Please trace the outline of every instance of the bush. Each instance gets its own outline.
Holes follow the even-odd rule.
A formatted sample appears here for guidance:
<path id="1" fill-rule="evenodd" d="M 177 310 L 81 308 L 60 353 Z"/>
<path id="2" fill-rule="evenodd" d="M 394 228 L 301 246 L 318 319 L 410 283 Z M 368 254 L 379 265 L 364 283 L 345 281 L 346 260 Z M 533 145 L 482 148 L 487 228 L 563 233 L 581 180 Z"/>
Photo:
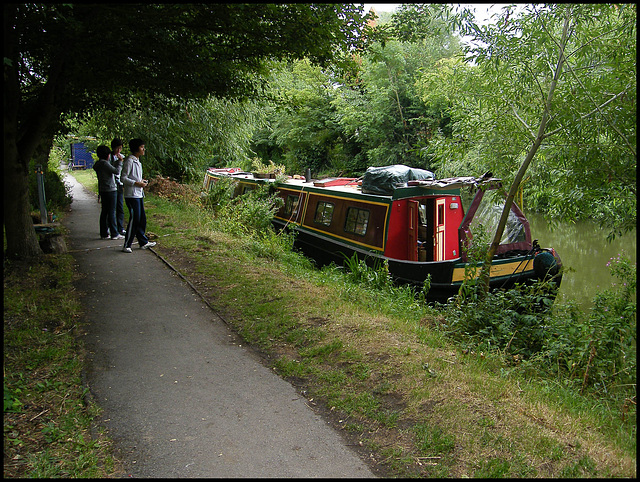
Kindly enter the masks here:
<path id="1" fill-rule="evenodd" d="M 492 292 L 482 299 L 467 293 L 467 303 L 450 303 L 443 308 L 446 320 L 440 324 L 441 330 L 464 345 L 486 351 L 494 351 L 506 356 L 503 360 L 528 376 L 548 376 L 559 379 L 563 385 L 583 391 L 587 390 L 616 398 L 635 399 L 636 371 L 636 265 L 620 254 L 608 263 L 612 275 L 620 281 L 611 288 L 595 295 L 593 309 L 588 313 L 582 313 L 572 302 L 546 309 L 548 287 L 542 282 L 512 290 Z"/>
<path id="2" fill-rule="evenodd" d="M 549 291 L 554 289 L 549 283 L 538 281 L 529 286 L 517 285 L 511 290 L 489 292 L 481 298 L 466 292 L 467 301 L 463 303 L 450 303 L 444 308 L 446 321 L 442 328 L 454 338 L 470 344 L 482 346 L 484 350 L 497 349 L 518 359 L 526 359 L 541 351 L 548 335 L 550 312 L 544 308 L 552 302 Z"/>
<path id="3" fill-rule="evenodd" d="M 281 198 L 270 192 L 268 186 L 261 186 L 249 191 L 233 199 L 228 202 L 224 201 L 224 193 L 209 194 L 220 197 L 219 208 L 216 214 L 216 220 L 221 230 L 230 234 L 238 236 L 263 236 L 273 230 L 272 221 L 276 211 L 282 206 L 283 202 Z M 219 189 L 227 189 L 222 185 Z"/>
<path id="4" fill-rule="evenodd" d="M 203 195 L 203 202 L 204 206 L 216 212 L 217 212 L 230 202 L 235 188 L 235 182 L 233 179 L 221 178 L 210 184 L 209 191 Z"/>
<path id="5" fill-rule="evenodd" d="M 64 210 L 71 205 L 72 199 L 70 188 L 64 182 L 60 174 L 54 170 L 48 169 L 44 174 L 44 186 L 47 212 L 60 211 Z M 32 169 L 29 175 L 29 189 L 30 201 L 32 210 L 37 211 L 41 208 L 39 206 L 37 177 L 34 169 Z"/>
<path id="6" fill-rule="evenodd" d="M 635 395 L 636 370 L 636 266 L 623 256 L 619 255 L 608 263 L 612 275 L 620 281 L 607 290 L 602 291 L 595 296 L 593 308 L 588 316 L 570 309 L 562 316 L 557 316 L 551 319 L 551 329 L 553 336 L 546 341 L 541 353 L 547 371 L 561 374 L 580 385 L 582 391 L 588 388 L 607 393 L 614 387 L 633 387 Z"/>

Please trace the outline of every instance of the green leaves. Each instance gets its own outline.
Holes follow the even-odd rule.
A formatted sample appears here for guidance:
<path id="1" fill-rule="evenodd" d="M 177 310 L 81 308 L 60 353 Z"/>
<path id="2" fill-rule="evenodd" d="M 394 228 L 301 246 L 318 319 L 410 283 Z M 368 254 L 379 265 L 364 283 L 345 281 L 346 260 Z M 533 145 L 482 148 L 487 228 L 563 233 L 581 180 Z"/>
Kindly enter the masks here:
<path id="1" fill-rule="evenodd" d="M 463 23 L 463 31 L 474 36 L 476 42 L 465 49 L 465 56 L 475 64 L 467 66 L 467 71 L 454 69 L 455 61 L 441 62 L 423 75 L 418 84 L 423 101 L 441 100 L 450 102 L 454 138 L 441 140 L 429 147 L 439 159 L 464 158 L 480 172 L 489 168 L 505 180 L 513 179 L 516 165 L 520 165 L 547 111 L 548 122 L 543 134 L 543 141 L 530 167 L 532 178 L 528 186 L 538 199 L 545 199 L 549 204 L 532 206 L 549 209 L 558 217 L 597 217 L 615 232 L 621 232 L 636 224 L 636 165 L 636 134 L 635 89 L 629 87 L 636 84 L 635 5 L 562 5 L 520 5 L 518 12 L 505 8 L 493 25 L 478 26 L 470 20 Z M 569 38 L 563 54 L 559 49 L 562 23 L 567 14 L 570 20 Z M 563 69 L 555 84 L 552 97 L 548 97 L 555 68 L 563 55 Z M 568 205 L 567 198 L 582 199 L 579 204 Z M 625 206 L 626 213 L 614 207 L 617 202 Z M 465 161 L 460 160 L 455 167 L 463 166 Z"/>
<path id="2" fill-rule="evenodd" d="M 7 385 L 5 380 L 3 383 L 3 388 L 4 412 L 12 412 L 16 413 L 21 412 L 24 404 L 20 401 L 19 397 L 22 392 L 22 389 L 18 387 L 14 387 L 11 390 Z"/>
<path id="3" fill-rule="evenodd" d="M 202 170 L 211 165 L 224 166 L 228 163 L 239 164 L 249 159 L 249 144 L 254 132 L 264 121 L 264 116 L 255 102 L 210 98 L 188 101 L 174 101 L 167 99 L 162 107 L 141 102 L 123 106 L 113 111 L 100 111 L 87 118 L 81 130 L 96 135 L 107 145 L 114 136 L 126 140 L 135 137 L 144 139 L 147 146 L 147 154 L 143 161 L 146 171 L 180 179 L 195 179 L 202 175 Z"/>

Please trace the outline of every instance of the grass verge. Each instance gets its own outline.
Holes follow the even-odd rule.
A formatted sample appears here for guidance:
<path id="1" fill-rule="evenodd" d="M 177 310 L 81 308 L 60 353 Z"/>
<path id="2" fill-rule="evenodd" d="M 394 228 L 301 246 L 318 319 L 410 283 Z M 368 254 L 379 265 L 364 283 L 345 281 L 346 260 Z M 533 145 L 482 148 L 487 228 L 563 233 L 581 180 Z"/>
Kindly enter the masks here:
<path id="1" fill-rule="evenodd" d="M 4 262 L 4 374 L 4 474 L 5 478 L 106 477 L 113 473 L 114 461 L 110 454 L 110 442 L 100 431 L 92 431 L 92 421 L 99 414 L 100 408 L 86 397 L 86 391 L 81 378 L 83 360 L 82 347 L 76 337 L 80 308 L 72 285 L 74 273 L 73 260 L 70 255 L 48 255 L 34 263 Z"/>

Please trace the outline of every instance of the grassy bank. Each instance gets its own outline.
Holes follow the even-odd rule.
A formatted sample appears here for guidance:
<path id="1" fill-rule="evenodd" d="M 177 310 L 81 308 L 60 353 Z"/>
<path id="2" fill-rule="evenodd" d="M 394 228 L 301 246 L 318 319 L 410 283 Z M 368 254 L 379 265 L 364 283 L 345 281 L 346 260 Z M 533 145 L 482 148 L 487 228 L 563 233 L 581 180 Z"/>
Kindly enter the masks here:
<path id="1" fill-rule="evenodd" d="M 69 254 L 46 254 L 38 262 L 3 261 L 3 280 L 4 330 L 3 334 L 4 442 L 4 478 L 101 478 L 114 476 L 117 463 L 112 456 L 111 442 L 94 422 L 102 410 L 90 397 L 82 378 L 84 358 L 83 346 L 80 337 L 82 308 L 73 284 L 76 276 L 73 257 Z M 95 190 L 97 186 L 93 171 L 82 172 L 83 180 Z M 64 212 L 58 212 L 58 217 L 64 217 Z"/>
<path id="2" fill-rule="evenodd" d="M 99 407 L 86 397 L 87 391 L 82 382 L 83 350 L 78 338 L 78 321 L 81 310 L 73 286 L 74 269 L 72 256 L 68 255 L 45 255 L 40 261 L 31 263 L 4 262 L 4 334 L 3 338 L 4 366 L 4 476 L 8 478 L 107 477 L 113 472 L 114 463 L 110 453 L 110 441 L 98 430 L 92 430 L 93 419 L 100 413 Z"/>
<path id="3" fill-rule="evenodd" d="M 407 290 L 356 282 L 341 269 L 316 270 L 307 259 L 285 249 L 288 243 L 273 235 L 248 235 L 234 219 L 214 216 L 184 193 L 147 197 L 148 230 L 159 236 L 155 251 L 186 277 L 224 321 L 261 353 L 264 363 L 293 384 L 306 397 L 308 406 L 323 415 L 363 456 L 378 475 L 394 477 L 636 477 L 636 437 L 635 404 L 626 413 L 621 405 L 584 394 L 551 378 L 525 376 L 508 368 L 500 354 L 463 348 L 442 333 L 443 313 L 419 303 Z M 73 325 L 73 304 L 72 290 L 62 290 L 70 296 L 68 303 L 21 302 L 28 316 L 50 310 L 43 319 L 69 319 L 67 329 Z M 18 393 L 15 373 L 30 373 L 25 366 L 11 369 L 12 392 L 18 402 L 31 405 L 37 394 L 35 389 Z M 111 462 L 103 456 L 107 441 L 86 442 L 104 474 L 109 472 Z M 24 457 L 38 457 L 44 447 L 21 435 L 21 447 L 10 434 Z M 44 321 L 39 321 L 32 339 L 22 339 L 22 348 L 43 346 L 34 335 L 43 335 Z M 66 386 L 59 391 L 66 406 L 83 397 Z M 47 429 L 42 408 L 23 417 L 44 424 L 28 433 Z M 56 265 L 54 271 L 69 277 L 73 271 L 70 261 Z M 80 457 L 67 448 L 67 460 L 57 464 L 70 464 Z M 5 413 L 5 476 L 7 472 L 7 417 Z M 65 351 L 72 356 L 82 348 L 69 344 Z M 83 182 L 91 182 L 90 172 L 76 175 Z M 7 357 L 5 353 L 5 385 L 8 378 Z M 7 329 L 7 303 L 5 294 L 5 333 Z M 57 444 L 72 448 L 71 441 Z M 55 422 L 54 427 L 65 427 L 64 422 Z M 190 202 L 171 201 L 190 198 Z"/>

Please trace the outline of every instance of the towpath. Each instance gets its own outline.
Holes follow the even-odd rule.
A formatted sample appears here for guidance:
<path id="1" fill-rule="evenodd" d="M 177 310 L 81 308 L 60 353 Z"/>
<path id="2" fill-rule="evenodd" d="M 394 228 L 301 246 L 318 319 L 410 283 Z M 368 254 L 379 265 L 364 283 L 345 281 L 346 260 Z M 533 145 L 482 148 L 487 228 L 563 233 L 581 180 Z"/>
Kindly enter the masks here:
<path id="1" fill-rule="evenodd" d="M 70 231 L 68 245 L 83 276 L 77 283 L 88 324 L 85 338 L 88 354 L 86 380 L 96 401 L 104 409 L 100 422 L 109 432 L 123 461 L 124 477 L 374 477 L 367 465 L 321 417 L 308 407 L 292 386 L 261 364 L 259 360 L 177 275 L 149 250 L 142 250 L 134 243 L 132 254 L 122 253 L 122 241 L 100 240 L 98 228 L 99 206 L 95 194 L 89 193 L 70 175 L 64 180 L 72 187 L 73 203 L 64 224 Z"/>

